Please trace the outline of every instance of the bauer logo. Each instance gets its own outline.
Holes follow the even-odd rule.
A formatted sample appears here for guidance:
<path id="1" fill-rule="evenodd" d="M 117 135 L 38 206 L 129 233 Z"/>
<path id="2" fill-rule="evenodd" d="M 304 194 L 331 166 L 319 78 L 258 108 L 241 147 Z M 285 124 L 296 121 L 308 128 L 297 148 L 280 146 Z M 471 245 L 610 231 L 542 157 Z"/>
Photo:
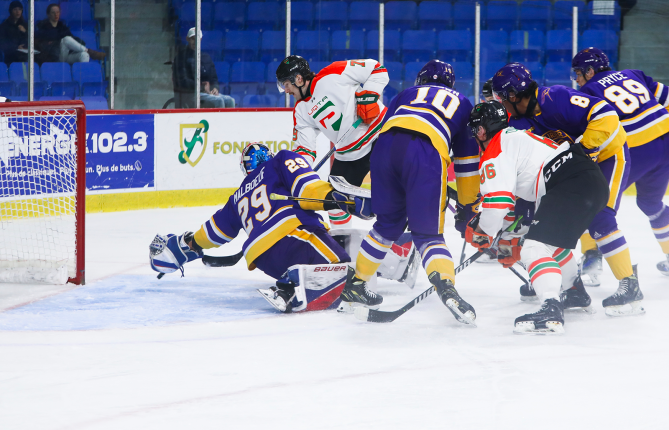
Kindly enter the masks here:
<path id="1" fill-rule="evenodd" d="M 187 163 L 193 167 L 201 160 L 205 152 L 207 144 L 207 133 L 209 129 L 209 124 L 205 119 L 196 124 L 180 124 L 180 146 L 181 150 L 178 155 L 178 159 L 181 164 L 185 164 Z"/>

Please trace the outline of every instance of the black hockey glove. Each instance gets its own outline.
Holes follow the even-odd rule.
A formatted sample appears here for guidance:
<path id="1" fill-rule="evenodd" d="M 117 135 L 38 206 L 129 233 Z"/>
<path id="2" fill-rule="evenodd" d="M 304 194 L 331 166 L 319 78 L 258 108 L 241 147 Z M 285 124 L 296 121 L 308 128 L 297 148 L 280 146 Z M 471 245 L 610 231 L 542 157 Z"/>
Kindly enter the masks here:
<path id="1" fill-rule="evenodd" d="M 519 223 L 515 226 L 514 232 L 518 232 L 522 226 L 530 226 L 534 216 L 535 208 L 536 203 L 517 198 L 515 204 L 514 212 L 515 216 L 515 220 L 522 216 L 522 218 Z"/>
<path id="2" fill-rule="evenodd" d="M 463 205 L 458 202 L 456 204 L 456 212 L 454 216 L 455 224 L 455 229 L 461 234 L 461 238 L 465 238 L 465 234 L 467 227 L 467 225 L 472 219 L 479 211 L 480 198 L 478 198 L 474 203 Z"/>

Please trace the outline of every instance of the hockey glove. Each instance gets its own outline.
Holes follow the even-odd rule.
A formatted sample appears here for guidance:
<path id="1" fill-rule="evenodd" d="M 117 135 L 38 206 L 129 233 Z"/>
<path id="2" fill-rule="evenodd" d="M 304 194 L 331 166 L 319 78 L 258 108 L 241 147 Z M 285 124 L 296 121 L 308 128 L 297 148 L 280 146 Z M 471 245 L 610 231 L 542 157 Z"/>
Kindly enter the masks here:
<path id="1" fill-rule="evenodd" d="M 515 218 L 517 219 L 522 216 L 522 218 L 515 228 L 513 232 L 518 232 L 521 228 L 523 226 L 529 227 L 533 219 L 535 210 L 535 202 L 527 201 L 517 197 L 515 204 L 514 212 L 515 214 Z"/>
<path id="2" fill-rule="evenodd" d="M 153 240 L 150 246 L 150 260 L 151 268 L 155 271 L 163 273 L 171 273 L 179 269 L 183 272 L 183 265 L 188 262 L 201 258 L 204 253 L 191 250 L 187 243 L 192 240 L 193 232 L 187 232 L 179 236 L 171 234 L 164 236 L 158 234 Z"/>
<path id="3" fill-rule="evenodd" d="M 370 220 L 375 216 L 371 208 L 371 198 L 362 197 L 350 195 L 350 196 L 338 191 L 332 191 L 330 195 L 332 199 L 342 203 L 337 203 L 337 206 L 343 211 L 365 220 Z M 354 205 L 343 203 L 346 201 L 352 201 L 356 203 Z"/>
<path id="4" fill-rule="evenodd" d="M 380 109 L 378 103 L 380 96 L 378 93 L 363 90 L 355 93 L 357 108 L 357 114 L 365 124 L 370 124 L 380 115 Z"/>
<path id="5" fill-rule="evenodd" d="M 455 229 L 461 234 L 461 238 L 464 238 L 467 227 L 467 224 L 471 221 L 475 214 L 479 212 L 480 197 L 474 203 L 463 205 L 457 202 L 456 207 L 456 212 L 454 216 L 455 224 Z"/>
<path id="6" fill-rule="evenodd" d="M 497 257 L 499 263 L 503 265 L 504 268 L 508 268 L 520 260 L 520 255 L 522 248 L 522 238 L 514 238 L 510 240 L 505 240 L 503 239 L 499 241 L 499 247 Z"/>

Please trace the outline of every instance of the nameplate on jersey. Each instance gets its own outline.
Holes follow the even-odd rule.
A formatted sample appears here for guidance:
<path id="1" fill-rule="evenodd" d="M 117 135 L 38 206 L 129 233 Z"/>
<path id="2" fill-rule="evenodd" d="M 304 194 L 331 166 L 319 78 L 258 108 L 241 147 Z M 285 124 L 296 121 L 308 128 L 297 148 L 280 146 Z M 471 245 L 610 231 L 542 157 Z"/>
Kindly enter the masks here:
<path id="1" fill-rule="evenodd" d="M 251 181 L 242 186 L 235 192 L 233 197 L 235 204 L 246 194 L 251 191 L 256 187 L 263 181 L 264 175 L 264 167 L 262 167 L 260 171 L 256 177 Z"/>

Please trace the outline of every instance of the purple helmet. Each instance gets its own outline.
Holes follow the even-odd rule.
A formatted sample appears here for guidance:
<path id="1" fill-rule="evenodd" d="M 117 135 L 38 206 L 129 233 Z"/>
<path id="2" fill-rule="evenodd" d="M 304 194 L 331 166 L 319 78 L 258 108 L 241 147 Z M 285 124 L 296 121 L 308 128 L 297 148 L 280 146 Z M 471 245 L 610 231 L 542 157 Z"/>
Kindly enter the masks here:
<path id="1" fill-rule="evenodd" d="M 576 71 L 580 72 L 584 77 L 590 67 L 592 68 L 595 74 L 610 68 L 608 56 L 601 50 L 593 47 L 589 47 L 578 52 L 574 57 L 572 61 L 572 69 L 571 74 L 572 80 L 576 80 Z"/>
<path id="2" fill-rule="evenodd" d="M 519 63 L 509 63 L 496 72 L 492 79 L 492 88 L 495 99 L 499 101 L 508 100 L 510 95 L 514 95 L 521 98 L 525 96 L 529 91 L 533 91 L 536 86 L 536 82 L 532 79 L 531 72 L 523 65 Z"/>
<path id="3" fill-rule="evenodd" d="M 429 83 L 435 83 L 444 85 L 449 88 L 453 88 L 455 81 L 455 77 L 452 66 L 450 64 L 437 60 L 431 60 L 426 63 L 418 74 L 415 81 L 415 85 L 421 85 Z"/>

